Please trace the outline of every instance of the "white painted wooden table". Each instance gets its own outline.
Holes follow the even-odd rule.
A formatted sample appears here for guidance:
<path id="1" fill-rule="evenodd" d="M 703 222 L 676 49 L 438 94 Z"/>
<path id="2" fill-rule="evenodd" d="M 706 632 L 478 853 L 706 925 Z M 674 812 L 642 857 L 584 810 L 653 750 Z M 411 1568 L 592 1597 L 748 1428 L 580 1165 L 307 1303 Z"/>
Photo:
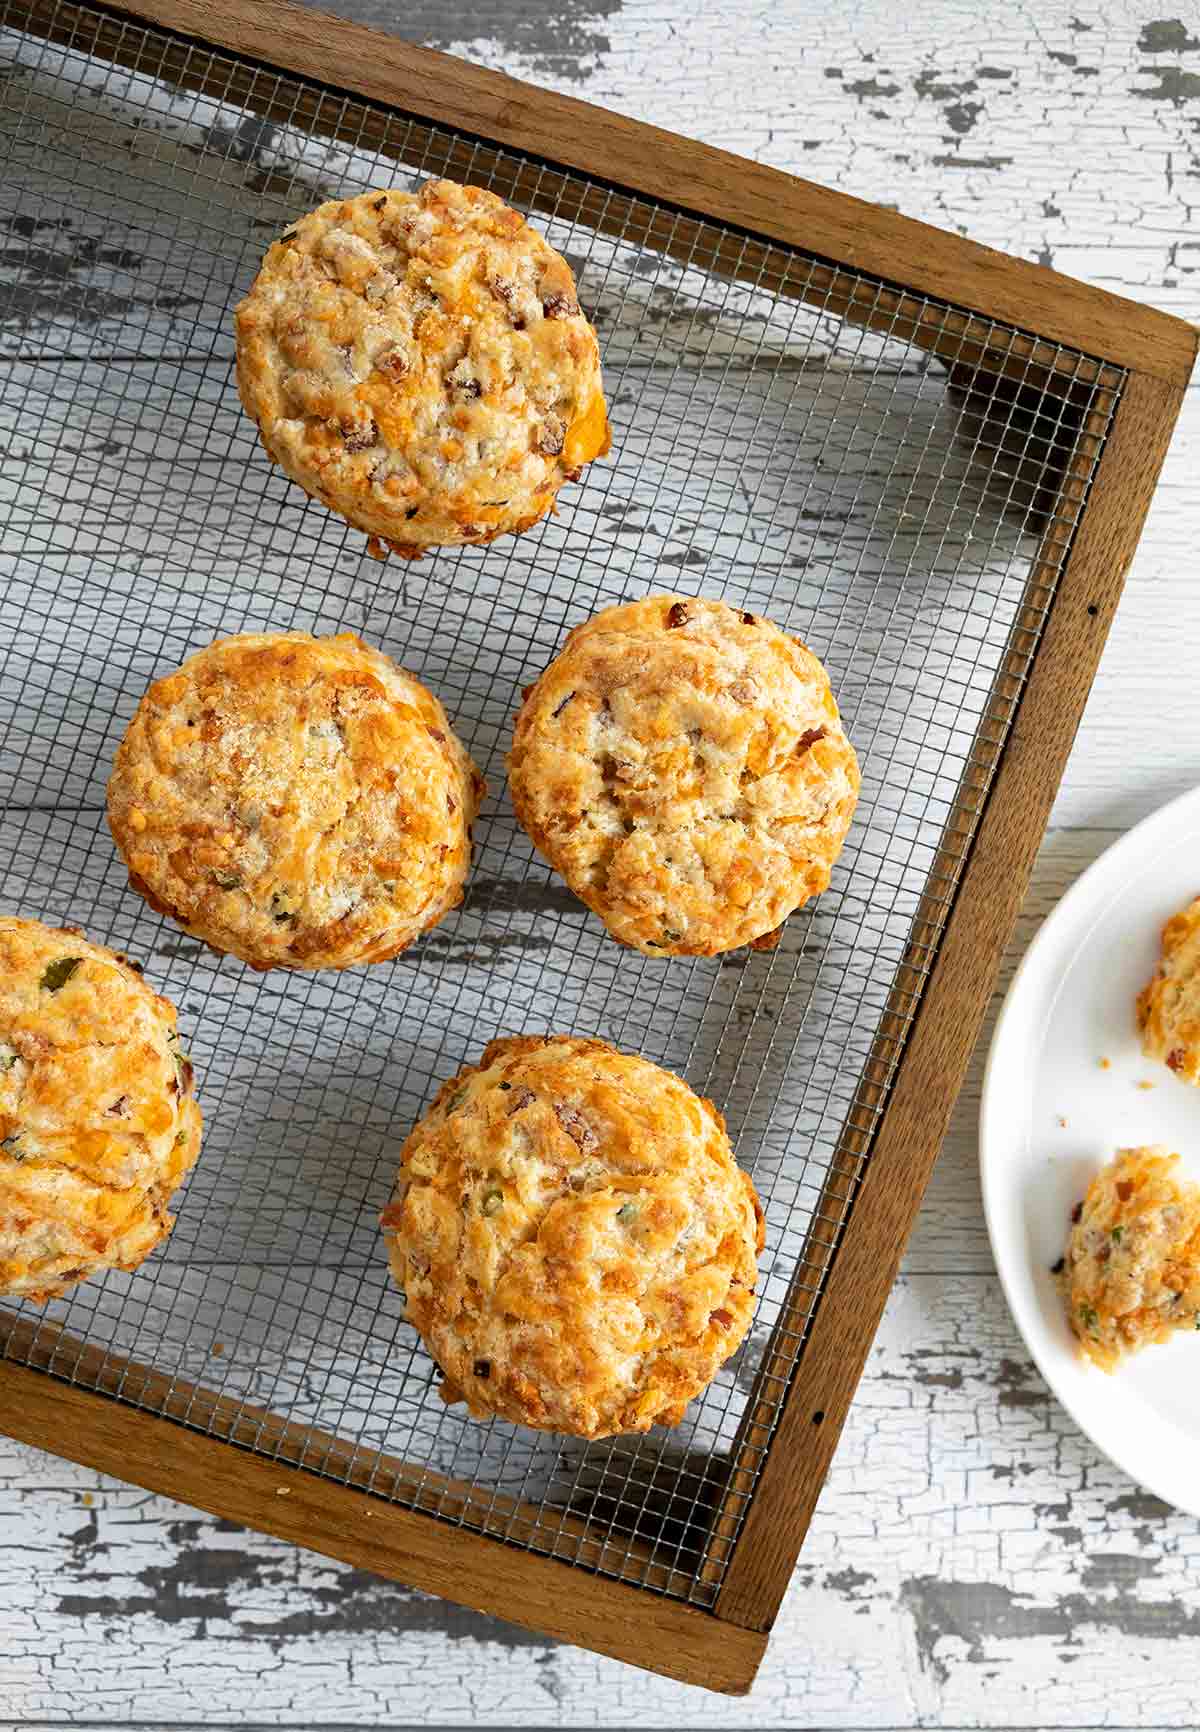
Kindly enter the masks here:
<path id="1" fill-rule="evenodd" d="M 755 1694 L 740 1704 L 671 1685 L 400 1590 L 36 1453 L 0 1442 L 0 1725 L 190 1726 L 600 1725 L 825 1727 L 1194 1726 L 1200 1713 L 1200 1526 L 1148 1497 L 1099 1457 L 1044 1391 L 1011 1324 L 992 1269 L 978 1198 L 974 1121 L 981 1061 L 976 1059 Z M 450 10 L 428 0 L 403 12 L 390 0 L 336 0 L 338 9 L 875 199 L 1194 319 L 1200 309 L 1200 8 L 1195 1 L 932 0 L 922 9 L 891 0 L 783 0 L 769 8 L 718 0 L 706 8 L 671 0 L 479 0 Z M 1009 967 L 1054 899 L 1121 829 L 1200 777 L 1200 705 L 1192 675 L 1200 641 L 1194 546 L 1200 526 L 1200 383 L 1193 390 L 1039 862 Z"/>

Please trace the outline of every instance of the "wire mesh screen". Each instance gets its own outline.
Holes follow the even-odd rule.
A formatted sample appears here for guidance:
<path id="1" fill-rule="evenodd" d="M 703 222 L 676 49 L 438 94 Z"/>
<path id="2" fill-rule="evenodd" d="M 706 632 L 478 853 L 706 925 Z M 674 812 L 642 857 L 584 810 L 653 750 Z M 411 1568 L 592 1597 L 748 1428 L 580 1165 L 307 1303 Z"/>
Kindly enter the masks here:
<path id="1" fill-rule="evenodd" d="M 241 1439 L 268 1453 L 283 1447 L 264 1411 L 346 1444 L 314 1465 L 443 1517 L 688 1598 L 711 1602 L 839 1234 L 846 1224 L 877 1119 L 1118 392 L 1060 349 L 1053 389 L 1012 337 L 1007 365 L 973 371 L 947 346 L 962 314 L 922 302 L 923 345 L 886 326 L 884 288 L 431 127 L 122 23 L 99 43 L 85 11 L 61 6 L 55 43 L 21 32 L 21 6 L 4 7 L 0 299 L 4 608 L 2 846 L 6 912 L 66 921 L 144 961 L 149 979 L 176 1002 L 197 1072 L 206 1136 L 170 1241 L 139 1271 L 95 1280 L 29 1317 L 22 1357 L 51 1341 L 58 1372 L 161 1408 L 122 1367 L 135 1360 L 169 1380 L 172 1414 L 197 1426 L 242 1412 Z M 500 1032 L 591 1032 L 677 1071 L 718 1104 L 766 1206 L 767 1234 L 752 1335 L 676 1430 L 588 1445 L 468 1418 L 437 1395 L 438 1372 L 403 1319 L 377 1232 L 403 1136 L 441 1081 Z M 269 240 L 319 200 L 446 172 L 535 204 L 539 226 L 572 263 L 602 346 L 615 443 L 550 519 L 525 536 L 403 564 L 367 558 L 363 539 L 273 470 L 237 402 L 230 315 Z M 104 823 L 104 787 L 114 749 L 147 683 L 222 633 L 289 628 L 359 631 L 438 693 L 490 784 L 465 905 L 392 963 L 336 974 L 256 974 L 181 935 L 130 892 Z M 801 635 L 826 662 L 864 770 L 861 806 L 829 891 L 789 921 L 778 951 L 662 961 L 620 949 L 532 853 L 505 796 L 504 756 L 519 695 L 575 625 L 599 608 L 664 588 L 724 597 Z M 840 318 L 848 294 L 877 328 Z M 606 1546 L 581 1548 L 581 1517 Z"/>

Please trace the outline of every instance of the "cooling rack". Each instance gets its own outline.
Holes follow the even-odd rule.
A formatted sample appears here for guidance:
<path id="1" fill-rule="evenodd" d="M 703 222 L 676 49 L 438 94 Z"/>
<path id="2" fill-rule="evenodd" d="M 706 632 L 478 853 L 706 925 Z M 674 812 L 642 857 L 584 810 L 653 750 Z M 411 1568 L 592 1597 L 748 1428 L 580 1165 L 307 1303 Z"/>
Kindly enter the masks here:
<path id="1" fill-rule="evenodd" d="M 156 0 L 119 11 L 62 0 L 0 0 L 3 65 L 0 296 L 3 863 L 6 911 L 71 921 L 135 956 L 175 1003 L 196 1064 L 207 1135 L 169 1243 L 139 1272 L 93 1281 L 48 1307 L 0 1305 L 0 1428 L 340 1558 L 688 1681 L 737 1692 L 751 1684 L 928 1174 L 1055 791 L 1195 355 L 1196 333 L 1180 322 L 853 200 L 594 109 L 285 4 Z M 767 1237 L 752 1337 L 675 1430 L 589 1445 L 468 1419 L 436 1395 L 437 1372 L 402 1319 L 376 1231 L 403 1135 L 439 1081 L 500 1032 L 593 1032 L 676 1070 L 718 1103 L 766 1205 Z M 529 213 L 572 263 L 601 339 L 615 447 L 531 534 L 406 565 L 369 560 L 362 539 L 272 471 L 235 399 L 230 314 L 269 239 L 322 199 L 441 174 L 490 186 Z M 103 790 L 114 746 L 148 681 L 221 632 L 356 629 L 436 690 L 490 782 L 466 904 L 394 963 L 335 975 L 254 975 L 161 923 L 126 887 L 103 820 Z M 828 893 L 790 920 L 778 951 L 660 962 L 618 948 L 532 854 L 505 797 L 503 758 L 518 697 L 576 623 L 601 607 L 663 587 L 730 598 L 803 636 L 827 663 L 865 773 L 859 813 Z"/>

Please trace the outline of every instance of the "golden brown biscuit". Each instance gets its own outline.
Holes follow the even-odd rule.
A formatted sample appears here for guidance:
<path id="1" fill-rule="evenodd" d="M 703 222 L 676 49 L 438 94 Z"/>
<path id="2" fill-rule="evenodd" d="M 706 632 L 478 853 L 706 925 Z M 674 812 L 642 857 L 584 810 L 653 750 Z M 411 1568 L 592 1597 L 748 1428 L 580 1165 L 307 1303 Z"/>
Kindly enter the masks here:
<path id="1" fill-rule="evenodd" d="M 154 906 L 213 947 L 261 968 L 337 968 L 394 957 L 460 901 L 471 858 L 470 828 L 485 786 L 434 696 L 418 681 L 350 633 L 322 639 L 291 633 L 241 635 L 217 641 L 153 684 L 143 698 L 116 755 L 108 790 L 109 822 L 135 888 Z"/>
<path id="2" fill-rule="evenodd" d="M 747 944 L 769 947 L 785 917 L 827 886 L 854 810 L 860 775 L 823 667 L 807 648 L 764 619 L 717 602 L 667 594 L 607 609 L 571 632 L 561 653 L 528 691 L 516 721 L 509 770 L 515 814 L 539 850 L 620 941 L 648 954 L 716 954 Z"/>
<path id="3" fill-rule="evenodd" d="M 397 1197 L 382 1214 L 392 1273 L 407 1297 L 407 1314 L 445 1375 L 447 1400 L 465 1399 L 475 1418 L 494 1414 L 531 1427 L 592 1438 L 674 1424 L 742 1341 L 750 1324 L 763 1218 L 751 1180 L 736 1166 L 720 1114 L 672 1074 L 592 1038 L 557 1036 L 500 1039 L 442 1088 L 403 1146 Z"/>
<path id="4" fill-rule="evenodd" d="M 552 509 L 559 487 L 610 445 L 595 332 L 579 308 L 573 274 L 561 256 L 516 212 L 487 190 L 435 179 L 415 194 L 385 189 L 321 205 L 269 249 L 255 282 L 236 312 L 238 386 L 268 453 L 300 486 L 373 538 L 372 552 L 416 557 L 434 545 L 489 542 L 504 533 L 525 531 Z"/>
<path id="5" fill-rule="evenodd" d="M 134 1269 L 168 1233 L 174 1221 L 166 1208 L 172 1193 L 197 1158 L 202 1118 L 193 1097 L 192 1067 L 179 1048 L 174 1005 L 151 989 L 125 958 L 84 938 L 77 928 L 53 928 L 35 920 L 0 917 L 0 1293 L 45 1301 L 104 1268 Z"/>
<path id="6" fill-rule="evenodd" d="M 1096 1175 L 1075 1212 L 1060 1277 L 1070 1325 L 1086 1356 L 1106 1371 L 1112 1371 L 1123 1356 L 1166 1339 L 1176 1331 L 1200 1329 L 1200 1188 L 1178 1184 L 1171 1172 L 1179 1157 L 1158 1146 L 1123 1149 Z"/>
<path id="7" fill-rule="evenodd" d="M 1166 922 L 1161 935 L 1161 956 L 1155 975 L 1138 996 L 1135 1013 L 1145 1056 L 1165 1063 L 1183 1082 L 1200 1085 L 1200 897 Z"/>

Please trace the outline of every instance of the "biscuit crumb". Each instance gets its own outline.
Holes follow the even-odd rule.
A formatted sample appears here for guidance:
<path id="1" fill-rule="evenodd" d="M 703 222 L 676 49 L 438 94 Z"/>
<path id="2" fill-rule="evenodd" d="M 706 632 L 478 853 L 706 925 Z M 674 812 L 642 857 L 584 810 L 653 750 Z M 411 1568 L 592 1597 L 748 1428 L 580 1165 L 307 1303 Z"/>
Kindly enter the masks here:
<path id="1" fill-rule="evenodd" d="M 89 1508 L 93 1507 L 95 1500 L 92 1492 L 84 1492 L 81 1497 L 81 1504 L 85 1507 Z"/>
<path id="2" fill-rule="evenodd" d="M 1058 1122 L 1059 1128 L 1067 1128 L 1068 1124 L 1067 1118 L 1059 1115 Z"/>
<path id="3" fill-rule="evenodd" d="M 281 1497 L 290 1495 L 291 1488 L 286 1486 L 281 1486 L 276 1488 L 276 1496 Z"/>
<path id="4" fill-rule="evenodd" d="M 1109 1070 L 1111 1067 L 1111 1060 L 1107 1057 L 1101 1057 L 1099 1060 L 1099 1067 L 1103 1070 Z"/>
<path id="5" fill-rule="evenodd" d="M 1193 1332 L 1200 1327 L 1200 1186 L 1177 1182 L 1174 1173 L 1179 1157 L 1161 1146 L 1123 1149 L 1093 1177 L 1083 1200 L 1074 1207 L 1064 1256 L 1055 1267 L 1070 1327 L 1084 1355 L 1103 1370 L 1112 1372 L 1126 1355 L 1181 1331 Z"/>
<path id="6" fill-rule="evenodd" d="M 1200 1085 L 1200 1021 L 1197 1013 L 1200 1006 L 1200 896 L 1166 921 L 1161 933 L 1161 953 L 1154 975 L 1136 999 L 1136 1018 L 1143 1056 L 1166 1065 L 1182 1082 L 1195 1086 Z"/>
<path id="7" fill-rule="evenodd" d="M 1152 1081 L 1145 1079 L 1141 1079 L 1136 1082 L 1136 1087 L 1140 1090 L 1146 1091 L 1151 1090 L 1156 1086 Z"/>

